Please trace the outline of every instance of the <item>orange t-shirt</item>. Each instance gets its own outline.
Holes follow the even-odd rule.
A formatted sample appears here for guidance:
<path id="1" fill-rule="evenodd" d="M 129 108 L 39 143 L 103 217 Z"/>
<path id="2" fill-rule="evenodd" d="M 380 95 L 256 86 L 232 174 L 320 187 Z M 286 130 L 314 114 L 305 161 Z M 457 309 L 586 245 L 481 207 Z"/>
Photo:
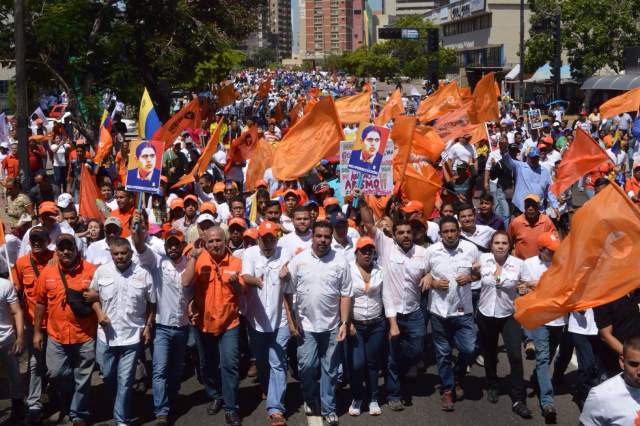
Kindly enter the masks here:
<path id="1" fill-rule="evenodd" d="M 202 331 L 218 335 L 239 325 L 239 296 L 234 293 L 229 279 L 234 273 L 241 274 L 242 268 L 241 260 L 233 256 L 228 252 L 218 264 L 207 251 L 203 251 L 196 260 L 195 271 L 194 301 L 200 315 L 196 324 Z"/>
<path id="2" fill-rule="evenodd" d="M 116 155 L 115 162 L 117 170 L 118 177 L 121 185 L 124 186 L 126 181 L 127 169 L 127 163 L 126 158 L 122 156 L 122 155 L 119 151 Z"/>
<path id="3" fill-rule="evenodd" d="M 45 306 L 47 314 L 47 333 L 50 338 L 63 345 L 84 343 L 96 337 L 97 327 L 97 317 L 93 314 L 84 318 L 76 317 L 71 308 L 66 302 L 66 292 L 60 276 L 60 270 L 58 264 L 45 266 L 36 282 L 36 302 Z M 96 267 L 85 260 L 81 260 L 79 265 L 71 271 L 64 272 L 66 281 L 69 288 L 78 291 L 83 291 L 89 288 Z"/>
<path id="4" fill-rule="evenodd" d="M 38 260 L 29 253 L 18 258 L 12 271 L 16 288 L 24 292 L 24 318 L 26 323 L 34 324 L 36 297 L 36 281 L 54 254 L 54 251 L 49 251 L 43 260 L 43 263 L 39 263 Z M 42 324 L 42 328 L 46 330 L 46 318 L 43 318 Z M 33 259 L 33 264 L 36 268 L 35 272 L 33 268 L 31 259 Z"/>
<path id="5" fill-rule="evenodd" d="M 7 177 L 13 178 L 18 177 L 19 173 L 19 161 L 16 157 L 10 154 L 2 160 L 2 168 L 7 171 Z"/>
<path id="6" fill-rule="evenodd" d="M 124 239 L 130 235 L 130 230 L 128 221 L 133 214 L 136 209 L 132 207 L 129 211 L 125 212 L 120 212 L 120 209 L 117 209 L 111 212 L 111 216 L 115 217 L 119 219 L 122 225 L 122 231 L 121 235 Z"/>
<path id="7" fill-rule="evenodd" d="M 525 219 L 525 215 L 522 214 L 509 223 L 508 233 L 514 243 L 514 255 L 522 260 L 538 255 L 539 252 L 537 240 L 539 235 L 551 231 L 557 231 L 551 219 L 546 214 L 540 214 L 537 222 L 532 225 Z"/>
<path id="8" fill-rule="evenodd" d="M 634 178 L 633 177 L 627 180 L 626 180 L 625 184 L 624 189 L 628 195 L 630 191 L 634 196 L 637 197 L 640 195 L 640 182 Z"/>

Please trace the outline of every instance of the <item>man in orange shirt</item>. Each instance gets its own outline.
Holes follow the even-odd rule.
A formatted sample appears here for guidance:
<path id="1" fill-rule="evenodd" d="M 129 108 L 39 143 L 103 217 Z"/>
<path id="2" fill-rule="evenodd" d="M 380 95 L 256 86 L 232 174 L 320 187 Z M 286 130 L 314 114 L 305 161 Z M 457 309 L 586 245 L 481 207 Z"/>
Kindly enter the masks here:
<path id="1" fill-rule="evenodd" d="M 127 191 L 123 187 L 119 187 L 116 191 L 116 196 L 115 196 L 118 207 L 119 208 L 111 212 L 111 216 L 119 219 L 122 226 L 122 231 L 121 235 L 124 239 L 130 235 L 129 220 L 133 214 L 135 209 L 135 194 Z"/>
<path id="2" fill-rule="evenodd" d="M 97 329 L 97 319 L 90 305 L 83 301 L 82 297 L 89 287 L 96 267 L 85 261 L 80 257 L 75 238 L 71 235 L 62 233 L 56 239 L 56 254 L 58 261 L 44 268 L 36 282 L 36 300 L 33 345 L 35 351 L 42 351 L 44 338 L 41 328 L 43 319 L 46 314 L 48 339 L 46 347 L 46 362 L 48 373 L 54 387 L 61 397 L 61 412 L 67 412 L 74 426 L 84 426 L 89 416 L 88 406 L 91 374 L 94 368 L 95 356 L 95 340 Z"/>
<path id="3" fill-rule="evenodd" d="M 524 200 L 524 213 L 512 220 L 508 228 L 508 233 L 514 244 L 514 255 L 522 260 L 538 255 L 538 246 L 537 242 L 539 235 L 552 231 L 557 231 L 552 221 L 547 215 L 540 212 L 540 198 L 535 194 L 528 194 Z"/>
<path id="4" fill-rule="evenodd" d="M 218 413 L 224 404 L 226 423 L 233 426 L 241 426 L 242 422 L 238 413 L 237 394 L 239 382 L 239 297 L 243 290 L 243 284 L 240 278 L 242 267 L 241 260 L 231 255 L 227 247 L 226 234 L 220 227 L 214 226 L 205 231 L 203 236 L 204 250 L 200 247 L 191 249 L 190 257 L 182 277 L 182 283 L 186 288 L 194 284 L 194 298 L 192 306 L 196 326 L 200 329 L 205 352 L 205 392 L 213 400 L 206 410 L 211 415 Z"/>
<path id="5" fill-rule="evenodd" d="M 3 159 L 1 164 L 2 168 L 2 175 L 6 178 L 14 178 L 18 177 L 19 171 L 19 161 L 17 157 L 17 142 L 13 142 L 10 147 L 10 153 Z"/>
<path id="6" fill-rule="evenodd" d="M 39 423 L 42 415 L 42 403 L 40 398 L 42 391 L 42 385 L 45 372 L 44 358 L 41 351 L 34 351 L 33 345 L 34 321 L 36 302 L 36 281 L 55 253 L 47 248 L 50 242 L 49 233 L 42 226 L 37 226 L 31 229 L 29 238 L 31 246 L 31 252 L 18 258 L 13 270 L 14 282 L 23 306 L 25 326 L 25 349 L 27 353 L 29 378 L 29 386 L 27 402 L 29 420 L 33 423 Z M 41 329 L 46 329 L 46 319 L 43 319 Z M 43 340 L 46 341 L 46 331 L 43 331 Z"/>
<path id="7" fill-rule="evenodd" d="M 633 164 L 633 174 L 632 178 L 626 180 L 624 188 L 628 196 L 636 203 L 640 203 L 640 164 Z"/>

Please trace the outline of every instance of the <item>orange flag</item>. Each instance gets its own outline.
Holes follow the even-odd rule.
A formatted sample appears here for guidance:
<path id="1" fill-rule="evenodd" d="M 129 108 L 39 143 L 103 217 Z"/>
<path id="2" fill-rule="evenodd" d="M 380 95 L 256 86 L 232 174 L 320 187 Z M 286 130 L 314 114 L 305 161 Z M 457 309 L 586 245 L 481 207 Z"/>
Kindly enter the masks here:
<path id="1" fill-rule="evenodd" d="M 369 82 L 365 82 L 362 87 L 362 91 L 365 92 L 371 92 L 372 90 L 371 84 Z"/>
<path id="2" fill-rule="evenodd" d="M 472 105 L 469 103 L 459 109 L 450 111 L 438 119 L 433 127 L 436 132 L 445 142 L 451 140 L 456 139 L 463 136 L 472 134 L 475 129 L 476 131 L 476 125 L 471 124 L 470 111 Z"/>
<path id="3" fill-rule="evenodd" d="M 102 125 L 100 126 L 99 141 L 99 145 L 93 160 L 97 165 L 101 165 L 104 159 L 110 152 L 113 145 L 112 138 L 109 130 Z"/>
<path id="4" fill-rule="evenodd" d="M 169 149 L 173 144 L 173 143 L 183 130 L 187 128 L 199 128 L 201 123 L 195 123 L 199 115 L 200 106 L 197 98 L 193 99 L 168 120 L 161 128 L 157 130 L 153 136 L 153 140 L 163 141 L 164 143 L 165 150 Z"/>
<path id="5" fill-rule="evenodd" d="M 543 274 L 534 291 L 515 300 L 515 318 L 526 328 L 533 329 L 570 312 L 584 310 L 602 305 L 623 297 L 638 287 L 637 273 L 640 256 L 640 246 L 636 242 L 640 240 L 640 211 L 618 185 L 612 183 L 577 210 L 571 221 L 571 231 L 556 251 L 549 269 Z"/>
<path id="6" fill-rule="evenodd" d="M 402 101 L 402 94 L 400 89 L 396 89 L 394 93 L 390 97 L 386 103 L 383 109 L 375 120 L 376 125 L 384 126 L 387 122 L 393 118 L 395 118 L 404 113 L 404 109 Z"/>
<path id="7" fill-rule="evenodd" d="M 79 196 L 79 213 L 82 217 L 103 220 L 105 219 L 97 205 L 97 201 L 102 199 L 101 193 L 98 189 L 96 182 L 95 176 L 91 174 L 86 167 L 81 167 L 81 182 Z"/>
<path id="8" fill-rule="evenodd" d="M 635 88 L 623 94 L 608 100 L 599 107 L 600 113 L 602 119 L 609 118 L 624 112 L 638 111 L 640 108 L 640 88 Z"/>
<path id="9" fill-rule="evenodd" d="M 414 132 L 411 150 L 410 162 L 417 162 L 424 161 L 425 159 L 433 163 L 437 162 L 445 147 L 445 143 L 431 127 L 425 126 L 417 126 Z"/>
<path id="10" fill-rule="evenodd" d="M 339 118 L 342 123 L 359 123 L 363 121 L 369 121 L 370 117 L 371 99 L 370 92 L 364 92 L 356 95 L 340 98 L 335 101 L 335 105 Z"/>
<path id="11" fill-rule="evenodd" d="M 251 152 L 258 140 L 257 126 L 253 125 L 239 136 L 231 142 L 229 150 L 227 154 L 227 161 L 224 169 L 225 175 L 229 172 L 234 163 L 246 161 L 251 156 Z"/>
<path id="12" fill-rule="evenodd" d="M 307 115 L 313 108 L 318 102 L 318 99 L 314 97 L 311 97 L 306 103 L 303 110 L 303 115 Z"/>
<path id="13" fill-rule="evenodd" d="M 278 102 L 275 107 L 273 111 L 272 116 L 276 121 L 278 123 L 280 123 L 283 119 L 284 121 L 285 116 L 283 112 L 281 103 L 279 102 Z"/>
<path id="14" fill-rule="evenodd" d="M 407 199 L 419 201 L 423 204 L 425 217 L 428 217 L 433 211 L 435 205 L 436 195 L 442 186 L 442 180 L 434 167 L 429 164 L 421 164 L 415 163 L 408 166 L 402 183 L 401 190 Z"/>
<path id="15" fill-rule="evenodd" d="M 218 97 L 218 108 L 224 107 L 234 102 L 236 98 L 236 92 L 234 88 L 233 84 L 228 84 L 219 90 Z"/>
<path id="16" fill-rule="evenodd" d="M 463 103 L 459 93 L 457 83 L 453 81 L 442 88 L 437 90 L 435 93 L 428 97 L 419 104 L 416 114 L 421 122 L 429 122 L 438 118 L 448 111 L 458 109 L 463 107 Z"/>
<path id="17" fill-rule="evenodd" d="M 6 244 L 6 241 L 4 227 L 4 223 L 2 222 L 0 222 L 0 245 L 2 245 Z"/>
<path id="18" fill-rule="evenodd" d="M 473 92 L 473 103 L 470 115 L 474 124 L 481 123 L 488 121 L 499 121 L 500 117 L 494 79 L 494 73 L 490 72 L 483 77 L 477 84 Z"/>
<path id="19" fill-rule="evenodd" d="M 341 124 L 336 111 L 332 97 L 325 97 L 317 103 L 310 113 L 301 118 L 288 132 L 282 140 L 276 146 L 272 169 L 274 177 L 280 180 L 293 180 L 303 175 L 317 165 L 321 159 L 338 154 L 339 150 L 339 142 L 344 139 Z"/>
<path id="20" fill-rule="evenodd" d="M 500 97 L 501 95 L 501 91 L 499 86 L 497 82 L 494 81 L 494 82 L 496 97 Z"/>
<path id="21" fill-rule="evenodd" d="M 555 182 L 551 185 L 550 190 L 558 196 L 584 175 L 598 167 L 601 164 L 610 160 L 608 155 L 585 131 L 578 127 L 576 130 L 575 140 L 570 144 L 561 161 L 557 169 Z"/>
<path id="22" fill-rule="evenodd" d="M 466 102 L 472 99 L 472 93 L 470 87 L 462 87 L 464 88 L 459 88 L 459 95 L 463 101 L 463 102 L 467 103 Z"/>
<path id="23" fill-rule="evenodd" d="M 300 116 L 300 112 L 303 111 L 303 105 L 299 100 L 293 107 L 289 113 L 290 126 L 292 126 L 299 120 Z"/>
<path id="24" fill-rule="evenodd" d="M 393 172 L 394 182 L 397 183 L 402 181 L 408 163 L 412 145 L 414 132 L 416 125 L 415 117 L 409 116 L 401 116 L 397 118 L 391 131 L 390 137 L 394 142 Z"/>
<path id="25" fill-rule="evenodd" d="M 182 176 L 171 188 L 175 188 L 194 182 L 196 175 L 200 176 L 206 172 L 210 161 L 215 152 L 217 151 L 220 132 L 223 126 L 217 125 L 202 154 L 190 172 Z"/>
<path id="26" fill-rule="evenodd" d="M 475 125 L 475 129 L 471 132 L 471 137 L 470 144 L 475 144 L 483 140 L 489 140 L 486 127 L 485 127 L 484 123 L 480 123 L 480 124 Z"/>
<path id="27" fill-rule="evenodd" d="M 271 88 L 271 77 L 269 76 L 260 84 L 258 90 L 257 95 L 257 99 L 263 99 L 267 97 Z"/>
<path id="28" fill-rule="evenodd" d="M 273 152 L 274 150 L 272 144 L 263 139 L 259 139 L 252 152 L 246 173 L 245 185 L 246 191 L 251 191 L 255 189 L 256 182 L 263 177 L 265 171 L 272 166 L 273 160 Z"/>

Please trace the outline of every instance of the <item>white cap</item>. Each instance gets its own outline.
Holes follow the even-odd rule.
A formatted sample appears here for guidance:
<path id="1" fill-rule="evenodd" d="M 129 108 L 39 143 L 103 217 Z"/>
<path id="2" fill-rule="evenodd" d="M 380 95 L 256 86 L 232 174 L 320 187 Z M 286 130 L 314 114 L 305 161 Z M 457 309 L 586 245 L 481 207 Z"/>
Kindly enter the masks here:
<path id="1" fill-rule="evenodd" d="M 200 215 L 199 215 L 196 221 L 197 224 L 201 224 L 201 223 L 206 221 L 210 221 L 215 224 L 216 222 L 214 218 L 211 214 L 207 213 L 205 213 Z"/>
<path id="2" fill-rule="evenodd" d="M 31 223 L 32 221 L 32 217 L 27 213 L 23 213 L 18 220 L 16 224 L 18 227 L 23 225 L 27 223 Z"/>
<path id="3" fill-rule="evenodd" d="M 57 203 L 58 207 L 62 208 L 66 208 L 73 202 L 73 198 L 71 194 L 67 193 L 63 193 L 61 194 L 60 194 L 57 200 Z"/>
<path id="4" fill-rule="evenodd" d="M 2 148 L 9 149 L 9 143 L 6 141 L 4 141 L 0 143 L 0 147 Z"/>

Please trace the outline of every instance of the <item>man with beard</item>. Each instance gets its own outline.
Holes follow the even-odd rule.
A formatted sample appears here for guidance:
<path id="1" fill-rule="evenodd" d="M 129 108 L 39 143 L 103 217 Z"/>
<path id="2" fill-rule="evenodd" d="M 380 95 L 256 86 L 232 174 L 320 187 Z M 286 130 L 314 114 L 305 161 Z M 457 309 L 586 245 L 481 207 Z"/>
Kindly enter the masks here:
<path id="1" fill-rule="evenodd" d="M 289 259 L 297 254 L 301 251 L 311 246 L 311 238 L 312 234 L 310 230 L 311 222 L 310 217 L 310 213 L 307 207 L 299 206 L 293 210 L 293 222 L 294 232 L 289 233 L 282 237 L 278 242 L 278 246 L 283 247 L 283 255 L 288 259 Z"/>

